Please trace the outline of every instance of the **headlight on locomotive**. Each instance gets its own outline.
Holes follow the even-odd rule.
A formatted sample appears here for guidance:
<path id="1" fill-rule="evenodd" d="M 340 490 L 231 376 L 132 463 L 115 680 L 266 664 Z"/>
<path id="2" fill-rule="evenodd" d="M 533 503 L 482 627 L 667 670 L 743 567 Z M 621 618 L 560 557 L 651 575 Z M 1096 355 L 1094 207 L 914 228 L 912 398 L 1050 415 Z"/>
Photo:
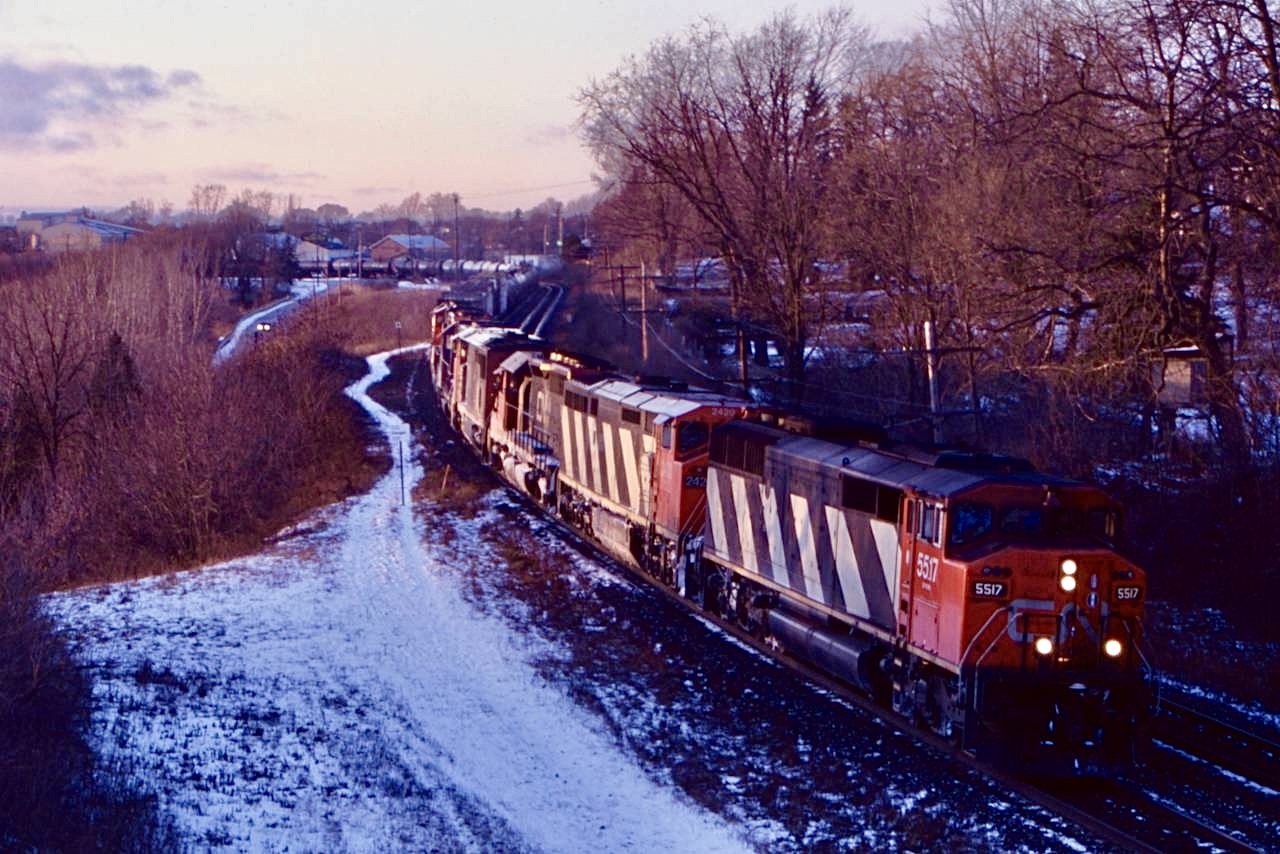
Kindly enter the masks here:
<path id="1" fill-rule="evenodd" d="M 1066 558 L 1061 563 L 1061 571 L 1064 576 L 1073 576 L 1077 573 L 1078 565 L 1074 559 Z"/>
<path id="2" fill-rule="evenodd" d="M 1111 638 L 1105 641 L 1103 645 L 1103 650 L 1108 657 L 1113 658 L 1117 658 L 1123 653 L 1123 644 L 1119 639 Z"/>
<path id="3" fill-rule="evenodd" d="M 1036 639 L 1034 643 L 1034 648 L 1037 653 L 1042 656 L 1048 656 L 1052 654 L 1054 650 L 1054 644 L 1052 639 L 1046 636 L 1041 636 Z"/>
<path id="4" fill-rule="evenodd" d="M 1077 581 L 1075 577 L 1071 575 L 1063 575 L 1060 579 L 1060 585 L 1062 590 L 1069 593 L 1074 591 L 1077 586 Z"/>

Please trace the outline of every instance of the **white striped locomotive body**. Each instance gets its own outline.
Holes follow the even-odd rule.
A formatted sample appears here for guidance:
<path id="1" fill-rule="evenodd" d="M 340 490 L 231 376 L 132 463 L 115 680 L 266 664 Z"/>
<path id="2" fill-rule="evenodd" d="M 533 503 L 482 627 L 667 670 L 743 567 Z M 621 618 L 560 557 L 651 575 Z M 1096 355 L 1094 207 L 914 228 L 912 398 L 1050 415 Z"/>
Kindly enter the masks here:
<path id="1" fill-rule="evenodd" d="M 696 561 L 705 519 L 705 485 L 709 438 L 713 427 L 746 414 L 750 408 L 739 400 L 667 380 L 622 378 L 597 361 L 551 349 L 545 342 L 511 329 L 471 322 L 446 303 L 433 316 L 432 378 L 451 425 L 511 482 L 613 554 L 667 582 L 680 585 L 685 567 Z"/>
<path id="2" fill-rule="evenodd" d="M 1095 487 L 1047 476 L 1009 458 L 892 446 L 879 434 L 818 435 L 803 419 L 759 413 L 743 401 L 675 383 L 620 377 L 598 362 L 559 351 L 516 330 L 472 323 L 447 304 L 433 315 L 432 378 L 449 421 L 503 478 L 611 553 L 713 614 L 733 622 L 766 643 L 861 687 L 886 705 L 973 750 L 1014 757 L 1035 772 L 1072 773 L 1124 764 L 1146 705 L 1145 666 L 1138 651 L 1146 576 L 1114 550 L 1120 508 Z"/>
<path id="3" fill-rule="evenodd" d="M 1119 508 L 1097 488 L 1037 473 L 1022 461 L 986 455 L 892 447 L 878 442 L 830 441 L 758 423 L 733 422 L 716 429 L 712 438 L 707 485 L 708 508 L 701 571 L 689 587 L 708 609 L 732 619 L 770 644 L 860 686 L 888 706 L 973 750 L 1035 773 L 1103 772 L 1129 761 L 1136 731 L 1147 710 L 1147 671 L 1138 649 L 1145 576 L 1114 551 Z"/>

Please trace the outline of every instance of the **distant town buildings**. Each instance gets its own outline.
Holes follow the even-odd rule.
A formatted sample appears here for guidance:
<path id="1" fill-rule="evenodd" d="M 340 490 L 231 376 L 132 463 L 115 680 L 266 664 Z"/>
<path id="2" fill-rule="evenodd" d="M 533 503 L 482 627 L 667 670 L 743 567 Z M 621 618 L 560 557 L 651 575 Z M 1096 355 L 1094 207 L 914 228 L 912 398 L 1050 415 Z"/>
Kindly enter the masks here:
<path id="1" fill-rule="evenodd" d="M 73 211 L 51 212 L 22 212 L 15 225 L 19 242 L 24 250 L 52 253 L 90 250 L 114 243 L 121 243 L 133 236 L 143 232 L 139 229 L 97 219 L 90 216 L 86 209 Z"/>
<path id="2" fill-rule="evenodd" d="M 449 244 L 432 235 L 391 234 L 370 245 L 370 260 L 383 263 L 405 258 L 416 260 L 433 259 L 444 259 L 452 257 L 452 249 Z"/>

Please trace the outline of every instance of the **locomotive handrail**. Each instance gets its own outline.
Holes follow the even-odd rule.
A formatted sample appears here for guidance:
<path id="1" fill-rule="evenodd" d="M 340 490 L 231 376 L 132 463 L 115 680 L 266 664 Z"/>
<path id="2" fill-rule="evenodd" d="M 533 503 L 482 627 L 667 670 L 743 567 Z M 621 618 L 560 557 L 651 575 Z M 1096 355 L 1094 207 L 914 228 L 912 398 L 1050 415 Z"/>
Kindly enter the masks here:
<path id="1" fill-rule="evenodd" d="M 679 531 L 679 535 L 684 536 L 694 533 L 693 520 L 698 518 L 698 513 L 704 509 L 707 505 L 707 498 L 704 490 L 700 496 L 691 513 L 689 518 Z"/>
<path id="2" fill-rule="evenodd" d="M 971 673 L 974 687 L 973 708 L 978 707 L 983 672 L 979 669 L 983 661 L 992 651 L 1004 632 L 997 631 L 985 650 L 971 666 Z M 980 630 L 973 637 L 967 647 L 959 663 L 963 674 L 969 653 L 974 644 L 996 617 L 1008 611 L 1016 621 L 1016 616 L 1010 603 L 993 612 Z"/>
<path id="3" fill-rule="evenodd" d="M 992 613 L 979 630 L 972 637 L 958 663 L 963 668 L 975 643 L 985 632 L 998 615 L 1011 610 L 1011 605 L 1005 605 Z M 988 647 L 974 664 L 976 667 L 986 657 L 999 639 L 1001 633 L 997 632 Z"/>

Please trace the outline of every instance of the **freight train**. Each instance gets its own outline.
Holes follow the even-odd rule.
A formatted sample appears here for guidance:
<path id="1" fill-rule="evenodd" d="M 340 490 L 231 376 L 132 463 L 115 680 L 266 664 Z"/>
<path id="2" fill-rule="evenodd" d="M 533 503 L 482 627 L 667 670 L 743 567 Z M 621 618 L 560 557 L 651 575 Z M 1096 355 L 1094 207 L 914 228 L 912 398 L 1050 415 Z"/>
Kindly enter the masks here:
<path id="1" fill-rule="evenodd" d="M 1012 457 L 894 444 L 879 430 L 826 425 L 669 380 L 624 377 L 595 360 L 562 351 L 517 330 L 474 320 L 446 302 L 433 315 L 430 371 L 443 411 L 459 434 L 513 486 L 610 553 L 702 609 L 733 623 L 781 653 L 801 659 L 859 688 L 893 711 L 984 758 L 1027 773 L 1102 774 L 1127 764 L 1150 708 L 1151 672 L 1141 651 L 1146 574 L 1118 552 L 1122 508 L 1096 486 L 1047 475 Z"/>

